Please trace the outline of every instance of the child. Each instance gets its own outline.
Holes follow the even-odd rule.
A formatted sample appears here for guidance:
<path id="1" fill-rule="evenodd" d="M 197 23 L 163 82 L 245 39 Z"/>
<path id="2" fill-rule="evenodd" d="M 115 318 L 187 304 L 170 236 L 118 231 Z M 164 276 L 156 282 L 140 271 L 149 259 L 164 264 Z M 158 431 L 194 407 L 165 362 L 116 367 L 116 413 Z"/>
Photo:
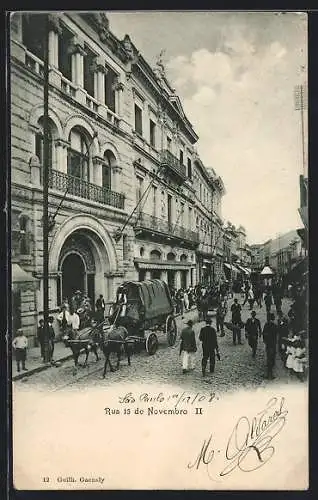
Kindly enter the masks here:
<path id="1" fill-rule="evenodd" d="M 296 372 L 297 377 L 302 381 L 304 380 L 305 365 L 307 361 L 306 354 L 306 349 L 305 342 L 301 334 L 298 334 L 298 339 L 294 344 L 294 357 L 293 370 L 295 374 Z"/>
<path id="2" fill-rule="evenodd" d="M 20 372 L 20 364 L 22 361 L 22 369 L 26 371 L 28 370 L 25 365 L 26 357 L 26 352 L 28 344 L 28 342 L 27 337 L 23 334 L 23 330 L 21 328 L 17 330 L 17 335 L 14 339 L 12 343 L 13 348 L 15 349 L 17 366 L 17 371 Z"/>

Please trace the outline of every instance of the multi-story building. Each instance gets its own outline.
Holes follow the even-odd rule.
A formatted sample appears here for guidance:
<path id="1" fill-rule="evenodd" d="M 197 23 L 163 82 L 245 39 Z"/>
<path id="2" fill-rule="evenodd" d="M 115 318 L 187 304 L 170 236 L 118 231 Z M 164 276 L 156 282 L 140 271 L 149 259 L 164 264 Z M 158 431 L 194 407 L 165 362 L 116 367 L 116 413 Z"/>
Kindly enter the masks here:
<path id="1" fill-rule="evenodd" d="M 303 242 L 298 233 L 299 230 L 293 230 L 283 234 L 280 234 L 277 238 L 268 240 L 265 243 L 251 246 L 252 258 L 252 266 L 255 271 L 259 271 L 266 265 L 270 266 L 275 272 L 277 276 L 285 276 L 305 257 L 307 252 Z"/>
<path id="2" fill-rule="evenodd" d="M 78 13 L 66 12 L 46 15 L 14 13 L 11 20 L 11 117 L 12 242 L 13 282 L 13 313 L 16 327 L 22 325 L 27 333 L 33 333 L 42 311 L 42 296 L 43 244 L 42 231 L 43 113 L 44 35 L 48 18 L 49 94 L 49 205 L 51 228 L 49 236 L 49 307 L 51 312 L 56 311 L 63 298 L 80 289 L 94 301 L 101 292 L 107 301 L 112 301 L 116 287 L 124 280 L 160 277 L 176 287 L 197 282 L 197 252 L 201 241 L 207 254 L 212 246 L 212 225 L 213 203 L 222 204 L 212 197 L 222 184 L 218 177 L 211 179 L 193 147 L 199 138 L 184 113 L 180 100 L 168 83 L 161 60 L 153 70 L 132 43 L 128 35 L 121 41 L 110 31 L 106 14 L 96 12 Z M 202 235 L 205 231 L 210 234 L 205 240 Z M 201 188 L 196 185 L 200 178 Z"/>

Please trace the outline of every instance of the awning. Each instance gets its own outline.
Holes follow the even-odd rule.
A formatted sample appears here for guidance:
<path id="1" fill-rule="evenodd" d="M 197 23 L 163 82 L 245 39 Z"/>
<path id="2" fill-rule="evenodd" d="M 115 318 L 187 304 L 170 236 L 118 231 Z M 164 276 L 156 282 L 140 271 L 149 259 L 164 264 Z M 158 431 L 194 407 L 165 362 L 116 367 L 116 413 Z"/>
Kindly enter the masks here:
<path id="1" fill-rule="evenodd" d="M 236 275 L 239 271 L 240 272 L 233 264 L 224 263 L 224 265 L 226 269 L 231 271 L 235 273 Z"/>
<path id="2" fill-rule="evenodd" d="M 31 274 L 25 271 L 21 268 L 19 264 L 13 262 L 12 267 L 12 290 L 33 290 L 37 288 L 39 284 L 39 280 L 31 275 Z"/>
<path id="3" fill-rule="evenodd" d="M 193 264 L 184 262 L 168 261 L 151 261 L 143 259 L 134 259 L 135 264 L 137 265 L 139 269 L 156 270 L 188 270 L 196 266 Z"/>
<path id="4" fill-rule="evenodd" d="M 245 274 L 249 274 L 247 270 L 248 269 L 246 269 L 242 266 L 237 263 L 236 262 L 236 267 L 242 272 Z"/>

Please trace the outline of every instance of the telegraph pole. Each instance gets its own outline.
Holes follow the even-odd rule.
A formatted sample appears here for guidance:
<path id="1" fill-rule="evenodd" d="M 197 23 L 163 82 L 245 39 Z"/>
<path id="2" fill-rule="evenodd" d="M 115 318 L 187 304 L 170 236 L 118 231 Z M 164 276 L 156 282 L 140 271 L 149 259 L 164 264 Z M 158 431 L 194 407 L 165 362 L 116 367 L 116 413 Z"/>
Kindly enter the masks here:
<path id="1" fill-rule="evenodd" d="M 47 341 L 44 343 L 45 349 L 45 361 L 49 362 L 48 341 L 49 332 L 48 328 L 49 306 L 49 285 L 48 281 L 49 277 L 49 259 L 48 236 L 49 229 L 48 210 L 48 196 L 49 174 L 49 136 L 50 132 L 49 127 L 49 85 L 48 36 L 48 15 L 44 14 L 44 21 L 45 25 L 44 30 L 44 105 L 43 128 L 44 135 L 43 140 L 44 151 L 43 158 L 43 225 L 43 305 L 44 327 L 44 337 Z"/>
<path id="2" fill-rule="evenodd" d="M 305 143 L 305 139 L 304 116 L 304 110 L 307 109 L 307 101 L 306 90 L 305 86 L 302 84 L 295 86 L 294 90 L 295 110 L 300 111 L 301 123 L 301 130 L 302 152 L 302 157 L 303 175 L 306 176 L 306 166 Z"/>

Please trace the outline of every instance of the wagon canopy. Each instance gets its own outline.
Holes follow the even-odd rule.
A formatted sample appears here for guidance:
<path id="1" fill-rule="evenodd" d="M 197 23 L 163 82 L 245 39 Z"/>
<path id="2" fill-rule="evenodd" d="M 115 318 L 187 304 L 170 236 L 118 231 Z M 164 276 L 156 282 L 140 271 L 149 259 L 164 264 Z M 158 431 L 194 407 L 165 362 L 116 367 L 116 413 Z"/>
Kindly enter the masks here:
<path id="1" fill-rule="evenodd" d="M 144 307 L 145 314 L 144 319 L 152 319 L 158 316 L 172 314 L 174 309 L 169 290 L 167 284 L 161 280 L 157 279 L 147 280 L 139 282 L 136 281 L 126 282 L 122 284 L 119 290 L 124 291 L 127 297 L 127 302 L 133 301 L 139 299 Z"/>

